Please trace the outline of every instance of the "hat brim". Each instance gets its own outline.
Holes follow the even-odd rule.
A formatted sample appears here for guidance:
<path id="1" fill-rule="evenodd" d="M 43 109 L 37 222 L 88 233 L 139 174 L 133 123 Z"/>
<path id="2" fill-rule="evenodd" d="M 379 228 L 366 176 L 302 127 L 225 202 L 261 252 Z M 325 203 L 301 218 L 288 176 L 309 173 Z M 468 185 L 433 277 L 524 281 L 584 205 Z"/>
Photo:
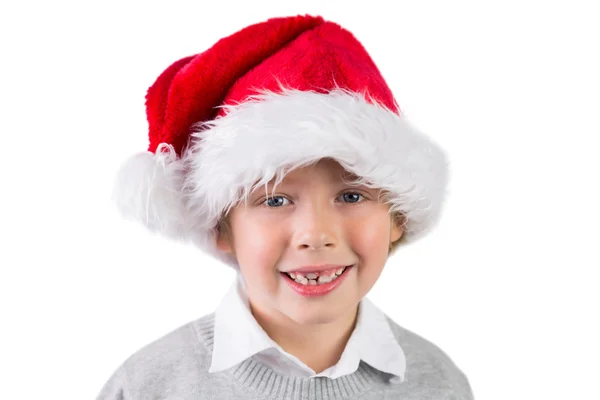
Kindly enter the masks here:
<path id="1" fill-rule="evenodd" d="M 444 204 L 449 177 L 448 161 L 445 152 L 428 137 L 411 125 L 405 118 L 361 94 L 338 89 L 325 93 L 286 89 L 279 92 L 263 91 L 240 104 L 223 106 L 227 108 L 225 116 L 195 125 L 188 146 L 179 159 L 166 143 L 154 157 L 160 167 L 146 161 L 147 172 L 133 179 L 125 178 L 131 165 L 120 172 L 121 184 L 125 183 L 127 195 L 125 200 L 121 197 L 119 208 L 131 218 L 140 220 L 151 229 L 179 239 L 189 239 L 201 248 L 236 269 L 236 259 L 216 249 L 216 224 L 229 209 L 252 193 L 254 189 L 276 178 L 281 179 L 283 173 L 325 158 L 334 159 L 348 171 L 360 177 L 363 183 L 389 192 L 390 211 L 402 212 L 406 219 L 403 244 L 413 242 L 425 235 L 438 223 Z M 132 184 L 140 188 L 138 195 L 132 195 Z M 146 185 L 140 185 L 140 178 Z"/>

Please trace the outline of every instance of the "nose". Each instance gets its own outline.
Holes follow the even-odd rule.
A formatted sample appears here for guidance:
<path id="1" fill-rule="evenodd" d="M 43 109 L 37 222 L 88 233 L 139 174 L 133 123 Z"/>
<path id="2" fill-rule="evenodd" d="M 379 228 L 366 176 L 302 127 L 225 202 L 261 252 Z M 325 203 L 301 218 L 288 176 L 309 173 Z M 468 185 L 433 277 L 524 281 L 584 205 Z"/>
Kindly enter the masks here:
<path id="1" fill-rule="evenodd" d="M 306 202 L 298 209 L 294 219 L 295 232 L 294 233 L 295 247 L 299 250 L 320 250 L 329 248 L 334 249 L 339 246 L 340 230 L 340 223 L 339 216 L 334 207 L 334 205 L 322 200 L 315 200 L 317 201 Z"/>

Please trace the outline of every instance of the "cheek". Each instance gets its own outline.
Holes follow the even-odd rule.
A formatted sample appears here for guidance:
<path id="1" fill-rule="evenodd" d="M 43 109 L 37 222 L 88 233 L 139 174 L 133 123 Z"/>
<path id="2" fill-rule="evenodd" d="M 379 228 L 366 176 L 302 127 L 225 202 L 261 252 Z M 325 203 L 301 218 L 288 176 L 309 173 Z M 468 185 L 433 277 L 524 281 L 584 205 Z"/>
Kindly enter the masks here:
<path id="1" fill-rule="evenodd" d="M 354 252 L 358 257 L 361 266 L 356 270 L 360 290 L 366 293 L 378 279 L 386 263 L 389 245 L 389 223 L 383 218 L 370 218 L 363 221 L 353 229 L 350 236 L 352 243 L 351 245 Z"/>
<path id="2" fill-rule="evenodd" d="M 261 275 L 266 273 L 270 273 L 278 266 L 277 261 L 279 258 L 282 250 L 281 245 L 278 241 L 278 236 L 271 230 L 257 229 L 257 225 L 250 225 L 247 230 L 240 226 L 236 233 L 236 250 L 238 261 L 248 270 L 247 272 L 255 275 Z"/>
<path id="3" fill-rule="evenodd" d="M 380 257 L 382 255 L 387 255 L 387 251 L 389 246 L 389 223 L 386 219 L 379 217 L 374 217 L 367 219 L 358 221 L 348 228 L 350 234 L 349 236 L 353 247 L 360 257 L 368 260 Z"/>

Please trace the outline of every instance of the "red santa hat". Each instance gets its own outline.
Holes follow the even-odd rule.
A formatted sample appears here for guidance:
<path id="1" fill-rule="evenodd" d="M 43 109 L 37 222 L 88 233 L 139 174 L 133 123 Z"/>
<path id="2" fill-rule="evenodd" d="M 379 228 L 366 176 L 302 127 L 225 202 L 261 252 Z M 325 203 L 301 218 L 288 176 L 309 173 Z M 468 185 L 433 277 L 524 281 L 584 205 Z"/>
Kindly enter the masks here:
<path id="1" fill-rule="evenodd" d="M 319 16 L 300 16 L 273 18 L 247 27 L 218 41 L 207 51 L 177 60 L 161 74 L 147 92 L 146 102 L 150 141 L 148 150 L 133 156 L 122 165 L 116 180 L 114 198 L 124 217 L 142 222 L 151 230 L 173 238 L 192 242 L 211 255 L 234 268 L 238 267 L 234 257 L 219 251 L 216 246 L 217 223 L 239 200 L 247 197 L 255 188 L 281 176 L 281 172 L 312 163 L 323 158 L 331 158 L 372 186 L 389 191 L 391 211 L 401 211 L 406 218 L 404 243 L 410 243 L 422 237 L 436 225 L 440 217 L 448 181 L 447 159 L 442 149 L 408 122 L 402 115 L 393 95 L 377 67 L 363 46 L 348 30 Z"/>

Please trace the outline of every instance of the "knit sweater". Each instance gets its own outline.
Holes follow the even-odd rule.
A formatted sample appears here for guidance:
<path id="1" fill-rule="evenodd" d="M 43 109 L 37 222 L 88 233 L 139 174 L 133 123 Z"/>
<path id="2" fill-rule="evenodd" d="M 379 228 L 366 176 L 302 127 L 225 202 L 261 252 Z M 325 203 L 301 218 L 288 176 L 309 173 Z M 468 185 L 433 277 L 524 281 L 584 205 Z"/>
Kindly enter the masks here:
<path id="1" fill-rule="evenodd" d="M 359 367 L 354 373 L 334 379 L 326 377 L 300 377 L 280 374 L 251 358 L 227 370 L 216 373 L 208 373 L 214 341 L 215 312 L 213 312 L 180 327 L 138 350 L 119 366 L 100 391 L 97 400 L 143 400 L 147 399 L 182 400 L 258 400 L 265 399 L 318 400 L 357 399 L 372 400 L 399 399 L 408 400 L 473 400 L 473 395 L 467 377 L 440 348 L 416 334 L 400 326 L 386 316 L 394 334 L 406 355 L 406 372 L 404 381 L 397 383 L 389 379 L 391 375 L 378 370 L 361 360 Z"/>

